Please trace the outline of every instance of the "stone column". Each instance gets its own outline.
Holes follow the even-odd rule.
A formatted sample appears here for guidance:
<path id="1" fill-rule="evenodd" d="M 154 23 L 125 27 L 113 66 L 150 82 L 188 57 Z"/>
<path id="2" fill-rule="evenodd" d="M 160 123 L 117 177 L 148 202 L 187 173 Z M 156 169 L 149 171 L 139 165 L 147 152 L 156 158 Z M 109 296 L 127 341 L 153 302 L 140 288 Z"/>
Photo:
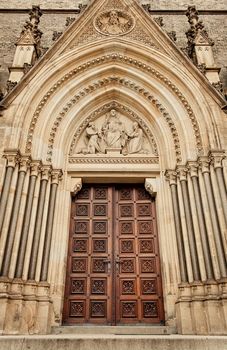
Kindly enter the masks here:
<path id="1" fill-rule="evenodd" d="M 62 171 L 60 170 L 53 170 L 51 174 L 51 186 L 49 203 L 48 212 L 47 222 L 45 236 L 44 245 L 44 249 L 42 262 L 40 280 L 43 281 L 47 281 L 48 274 L 49 260 L 51 244 L 53 225 L 54 219 L 55 207 L 56 197 L 59 180 L 60 180 L 62 175 Z"/>
<path id="2" fill-rule="evenodd" d="M 7 204 L 9 193 L 12 178 L 13 172 L 18 160 L 18 151 L 16 150 L 7 150 L 4 155 L 4 156 L 7 160 L 7 164 L 6 166 L 7 168 L 4 181 L 1 198 L 0 205 L 0 233 L 2 230 L 2 228 L 4 220 Z"/>
<path id="3" fill-rule="evenodd" d="M 216 151 L 211 151 L 209 155 L 211 160 L 211 164 L 213 165 L 216 175 L 217 179 L 219 194 L 222 204 L 224 214 L 225 218 L 225 222 L 227 223 L 227 193 L 224 178 L 222 166 L 222 160 L 225 158 L 224 153 L 223 151 L 215 150 Z"/>
<path id="4" fill-rule="evenodd" d="M 19 162 L 19 173 L 14 201 L 11 215 L 10 224 L 7 236 L 7 238 L 4 255 L 2 267 L 2 273 L 1 271 L 2 276 L 8 276 L 12 252 L 14 241 L 16 231 L 16 227 L 17 223 L 21 200 L 22 193 L 24 182 L 25 177 L 30 161 L 30 157 L 28 156 L 21 156 Z"/>
<path id="5" fill-rule="evenodd" d="M 213 270 L 211 259 L 211 255 L 210 253 L 208 240 L 205 223 L 203 210 L 202 205 L 201 195 L 199 186 L 198 175 L 198 170 L 199 164 L 196 162 L 191 162 L 189 161 L 187 165 L 188 165 L 189 173 L 191 177 L 192 181 L 193 188 L 197 213 L 200 232 L 201 241 L 202 245 L 206 271 L 207 277 L 209 279 L 213 279 L 214 275 Z"/>
<path id="6" fill-rule="evenodd" d="M 30 264 L 29 268 L 28 277 L 30 280 L 34 280 L 35 276 L 36 268 L 38 253 L 40 239 L 42 224 L 43 215 L 45 199 L 46 194 L 47 184 L 48 183 L 51 169 L 51 166 L 46 165 L 41 168 L 41 183 L 40 188 L 38 205 L 35 224 L 34 233 L 31 252 L 30 259 Z"/>
<path id="7" fill-rule="evenodd" d="M 222 243 L 220 231 L 218 222 L 216 209 L 214 199 L 213 191 L 211 183 L 210 174 L 210 161 L 208 157 L 204 156 L 203 156 L 199 158 L 199 161 L 204 180 L 208 201 L 209 209 L 209 213 L 211 218 L 213 229 L 217 253 L 221 277 L 227 277 L 226 264 L 224 251 Z"/>
<path id="8" fill-rule="evenodd" d="M 190 252 L 192 264 L 193 276 L 195 281 L 199 281 L 200 279 L 200 275 L 198 259 L 197 250 L 195 240 L 195 236 L 193 224 L 189 198 L 188 190 L 187 185 L 187 175 L 188 169 L 184 166 L 178 166 L 177 171 L 180 181 L 183 197 L 183 202 L 186 218 L 187 231 L 189 243 Z"/>
<path id="9" fill-rule="evenodd" d="M 188 280 L 185 254 L 184 247 L 182 230 L 180 216 L 180 212 L 177 193 L 177 173 L 173 170 L 168 170 L 166 173 L 166 177 L 170 184 L 172 201 L 173 205 L 174 220 L 175 224 L 176 232 L 177 245 L 179 258 L 180 269 L 181 281 L 183 282 L 187 282 Z"/>
<path id="10" fill-rule="evenodd" d="M 23 223 L 23 229 L 22 227 L 21 237 L 18 254 L 16 267 L 15 276 L 17 278 L 21 278 L 22 276 L 25 256 L 27 241 L 29 230 L 30 223 L 31 219 L 31 215 L 33 204 L 34 193 L 38 174 L 39 174 L 40 168 L 40 161 L 32 161 L 30 165 L 30 178 L 28 194 Z"/>

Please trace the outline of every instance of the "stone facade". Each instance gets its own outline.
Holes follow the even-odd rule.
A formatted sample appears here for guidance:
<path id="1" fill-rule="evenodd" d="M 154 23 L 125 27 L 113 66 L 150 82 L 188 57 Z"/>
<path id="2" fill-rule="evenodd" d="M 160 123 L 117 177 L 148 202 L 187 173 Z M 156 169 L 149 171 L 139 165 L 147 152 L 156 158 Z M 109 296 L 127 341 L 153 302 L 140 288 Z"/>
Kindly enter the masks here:
<path id="1" fill-rule="evenodd" d="M 22 31 L 16 42 L 16 50 L 12 61 L 10 52 L 6 59 L 12 62 L 8 85 L 8 92 L 1 103 L 0 132 L 0 185 L 1 191 L 0 214 L 0 263 L 1 267 L 0 288 L 0 308 L 1 312 L 0 329 L 3 334 L 49 334 L 51 326 L 61 326 L 64 293 L 71 201 L 71 194 L 79 192 L 85 182 L 125 182 L 144 183 L 146 189 L 156 200 L 165 315 L 165 324 L 180 334 L 222 335 L 227 333 L 226 299 L 227 301 L 226 240 L 226 144 L 226 101 L 222 92 L 218 66 L 208 28 L 202 23 L 195 8 L 190 6 L 187 13 L 190 25 L 185 20 L 185 26 L 189 29 L 185 43 L 188 47 L 187 54 L 178 48 L 173 39 L 173 32 L 170 36 L 136 0 L 95 0 L 88 6 L 77 11 L 77 19 L 70 24 L 62 35 L 56 34 L 57 40 L 46 53 L 42 50 L 40 29 L 51 32 L 53 23 L 42 22 L 42 12 L 34 5 L 27 18 L 21 18 Z M 163 0 L 158 8 L 167 9 L 168 2 Z M 176 2 L 176 7 L 185 9 L 185 2 Z M 67 6 L 61 1 L 57 7 Z M 219 8 L 224 7 L 224 2 L 219 2 Z M 175 29 L 168 20 L 169 29 Z M 181 38 L 184 30 L 179 27 Z M 76 5 L 68 2 L 68 8 Z"/>

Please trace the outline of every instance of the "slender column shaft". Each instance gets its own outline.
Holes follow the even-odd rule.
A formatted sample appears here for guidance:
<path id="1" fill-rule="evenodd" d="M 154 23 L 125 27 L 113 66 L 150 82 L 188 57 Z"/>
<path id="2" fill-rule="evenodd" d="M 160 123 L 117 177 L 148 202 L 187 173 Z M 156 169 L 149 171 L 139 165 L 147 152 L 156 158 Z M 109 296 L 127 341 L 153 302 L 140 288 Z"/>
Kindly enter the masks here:
<path id="1" fill-rule="evenodd" d="M 198 178 L 196 176 L 192 176 L 192 182 L 193 186 L 196 205 L 198 215 L 198 219 L 200 230 L 202 244 L 204 257 L 205 262 L 206 266 L 206 270 L 208 279 L 212 279 L 214 277 L 213 268 L 211 262 L 211 255 L 209 249 L 208 239 L 206 233 L 206 229 L 205 225 L 204 216 L 202 208 L 201 196 L 198 182 Z"/>
<path id="2" fill-rule="evenodd" d="M 173 207 L 175 224 L 176 229 L 176 233 L 178 249 L 180 268 L 181 278 L 182 282 L 187 282 L 188 280 L 186 265 L 186 261 L 183 243 L 183 238 L 181 225 L 180 218 L 180 213 L 178 200 L 177 191 L 177 186 L 172 184 L 171 187 L 171 191 Z"/>
<path id="3" fill-rule="evenodd" d="M 35 276 L 36 268 L 38 253 L 40 239 L 42 224 L 43 215 L 44 209 L 44 205 L 49 174 L 50 169 L 51 168 L 47 167 L 42 170 L 42 175 L 40 191 L 36 219 L 34 233 L 32 245 L 31 253 L 29 270 L 28 277 L 30 280 L 34 280 Z"/>
<path id="4" fill-rule="evenodd" d="M 25 176 L 25 172 L 21 171 L 19 174 L 16 191 L 14 203 L 12 211 L 10 225 L 7 237 L 2 267 L 2 276 L 8 276 L 9 269 L 12 251 L 13 246 L 16 227 L 20 205 L 23 187 Z"/>
<path id="5" fill-rule="evenodd" d="M 218 190 L 222 206 L 225 219 L 225 223 L 227 223 L 227 194 L 224 176 L 222 163 L 225 158 L 225 152 L 221 150 L 214 150 L 209 153 L 209 155 L 210 159 L 216 174 L 216 177 L 218 186 Z"/>
<path id="6" fill-rule="evenodd" d="M 198 258 L 196 245 L 195 240 L 195 236 L 192 218 L 191 210 L 189 202 L 190 202 L 189 197 L 187 185 L 187 174 L 188 170 L 187 168 L 183 166 L 178 166 L 177 171 L 179 175 L 182 192 L 184 209 L 186 218 L 186 223 L 188 236 L 190 252 L 192 265 L 193 276 L 194 280 L 199 281 L 201 277 L 200 275 Z"/>
<path id="7" fill-rule="evenodd" d="M 7 167 L 4 183 L 3 188 L 0 205 L 0 232 L 1 232 L 5 214 L 7 204 L 7 200 L 9 195 L 10 186 L 14 169 L 14 168 L 10 166 L 11 167 Z"/>
<path id="8" fill-rule="evenodd" d="M 220 235 L 218 222 L 216 212 L 214 201 L 211 184 L 210 175 L 207 171 L 203 174 L 204 178 L 205 186 L 207 194 L 209 207 L 214 233 L 215 242 L 218 254 L 218 258 L 220 269 L 220 270 L 222 277 L 227 277 L 226 264 L 225 259 L 224 252 Z"/>
<path id="9" fill-rule="evenodd" d="M 215 169 L 218 182 L 218 183 L 220 194 L 221 199 L 226 222 L 227 224 L 227 194 L 225 185 L 224 180 L 223 173 L 221 168 L 217 168 Z"/>
<path id="10" fill-rule="evenodd" d="M 23 227 L 21 235 L 21 238 L 17 260 L 15 275 L 16 278 L 21 278 L 22 276 L 24 264 L 25 255 L 28 236 L 31 218 L 31 213 L 32 211 L 34 194 L 36 183 L 40 162 L 32 162 L 31 167 L 31 172 L 29 188 L 28 192 L 28 196 L 25 210 L 25 214 L 23 222 Z"/>
<path id="11" fill-rule="evenodd" d="M 56 184 L 52 184 L 51 187 L 50 199 L 48 211 L 48 215 L 46 231 L 45 235 L 44 248 L 43 258 L 42 263 L 40 280 L 43 281 L 47 281 L 48 270 L 49 260 L 50 251 L 52 234 L 53 225 L 54 217 L 55 204 L 56 200 L 57 189 L 58 185 Z"/>

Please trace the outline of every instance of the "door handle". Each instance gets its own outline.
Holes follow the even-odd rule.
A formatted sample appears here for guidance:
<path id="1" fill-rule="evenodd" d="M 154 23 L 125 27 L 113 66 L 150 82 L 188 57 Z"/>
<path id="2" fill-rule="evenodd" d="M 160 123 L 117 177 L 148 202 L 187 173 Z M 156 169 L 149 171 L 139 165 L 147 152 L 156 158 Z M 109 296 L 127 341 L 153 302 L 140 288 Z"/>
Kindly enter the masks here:
<path id="1" fill-rule="evenodd" d="M 104 259 L 103 261 L 106 265 L 107 263 L 107 268 L 108 272 L 110 272 L 111 266 L 111 260 L 109 259 Z"/>

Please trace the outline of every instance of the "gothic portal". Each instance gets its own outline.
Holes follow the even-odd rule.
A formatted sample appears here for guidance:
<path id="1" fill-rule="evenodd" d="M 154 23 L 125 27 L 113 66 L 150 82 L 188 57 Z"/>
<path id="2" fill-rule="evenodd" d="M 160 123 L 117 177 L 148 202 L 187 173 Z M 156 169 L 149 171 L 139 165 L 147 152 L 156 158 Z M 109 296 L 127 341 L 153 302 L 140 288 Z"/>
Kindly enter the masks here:
<path id="1" fill-rule="evenodd" d="M 0 315 L 0 329 L 3 334 L 49 334 L 52 326 L 93 323 L 103 325 L 130 324 L 163 325 L 180 334 L 227 334 L 227 279 L 226 260 L 227 252 L 226 225 L 227 221 L 226 188 L 226 131 L 225 118 L 226 102 L 220 90 L 219 68 L 215 65 L 212 48 L 213 44 L 202 24 L 194 7 L 188 7 L 189 26 L 187 54 L 183 52 L 163 29 L 136 0 L 92 0 L 88 6 L 82 7 L 76 20 L 70 22 L 66 30 L 45 53 L 40 46 L 41 33 L 38 27 L 41 11 L 34 5 L 18 41 L 8 84 L 10 90 L 1 103 L 0 183 L 1 189 L 0 216 Z"/>

